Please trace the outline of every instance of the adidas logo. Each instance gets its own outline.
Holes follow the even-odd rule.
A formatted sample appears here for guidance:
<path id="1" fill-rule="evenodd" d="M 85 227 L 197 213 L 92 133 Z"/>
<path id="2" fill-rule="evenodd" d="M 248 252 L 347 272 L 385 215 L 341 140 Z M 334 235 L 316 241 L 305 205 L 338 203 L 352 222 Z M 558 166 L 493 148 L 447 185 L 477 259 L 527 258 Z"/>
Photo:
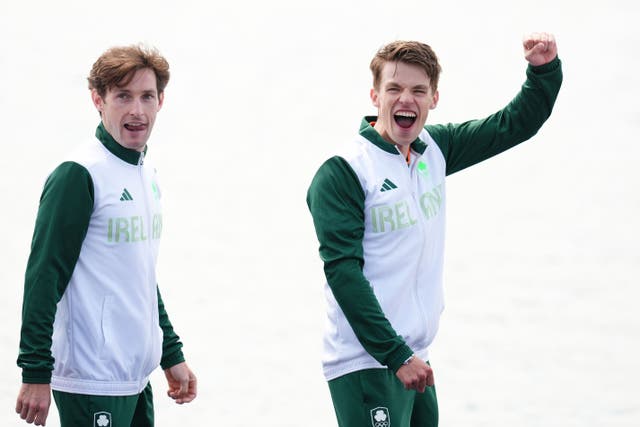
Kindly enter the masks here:
<path id="1" fill-rule="evenodd" d="M 397 187 L 393 182 L 388 179 L 385 179 L 380 190 L 382 192 L 388 191 L 391 190 L 398 188 Z"/>
<path id="2" fill-rule="evenodd" d="M 125 187 L 124 189 L 121 196 L 120 201 L 132 201 L 133 199 L 131 195 Z"/>

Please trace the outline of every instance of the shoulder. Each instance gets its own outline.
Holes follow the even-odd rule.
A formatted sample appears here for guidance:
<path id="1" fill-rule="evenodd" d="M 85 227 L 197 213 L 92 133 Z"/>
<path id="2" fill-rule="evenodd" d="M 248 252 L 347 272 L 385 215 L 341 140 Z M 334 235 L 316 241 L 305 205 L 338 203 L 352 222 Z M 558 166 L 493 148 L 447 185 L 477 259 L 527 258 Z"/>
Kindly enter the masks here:
<path id="1" fill-rule="evenodd" d="M 364 159 L 370 157 L 369 146 L 364 138 L 359 137 L 344 145 L 337 151 L 335 155 L 326 160 L 319 168 L 314 178 L 314 181 L 332 181 L 341 180 L 345 178 L 357 178 L 357 174 L 358 164 L 362 163 Z"/>
<path id="2" fill-rule="evenodd" d="M 66 160 L 80 164 L 89 170 L 98 165 L 103 164 L 108 161 L 108 152 L 101 142 L 95 138 L 84 141 L 75 148 L 75 149 L 66 155 Z"/>
<path id="3" fill-rule="evenodd" d="M 92 165 L 97 162 L 96 155 L 99 151 L 92 142 L 86 141 L 62 157 L 62 160 L 55 166 L 51 167 L 46 177 L 43 192 L 43 197 L 50 195 L 61 197 L 66 194 L 72 197 L 82 194 L 93 194 L 93 178 L 90 170 Z"/>
<path id="4" fill-rule="evenodd" d="M 357 176 L 349 161 L 345 156 L 339 155 L 335 155 L 324 162 L 319 168 L 312 181 L 310 189 L 313 189 L 319 187 L 341 187 L 346 182 L 354 180 L 357 180 Z"/>
<path id="5" fill-rule="evenodd" d="M 89 172 L 85 166 L 77 162 L 70 160 L 65 160 L 52 170 L 48 177 L 48 181 L 55 180 L 72 180 L 81 177 L 86 176 L 90 176 Z"/>
<path id="6" fill-rule="evenodd" d="M 47 179 L 47 182 L 55 181 L 72 182 L 79 179 L 85 180 L 87 179 L 91 180 L 91 174 L 85 166 L 77 162 L 70 160 L 66 160 L 61 163 L 51 171 Z"/>

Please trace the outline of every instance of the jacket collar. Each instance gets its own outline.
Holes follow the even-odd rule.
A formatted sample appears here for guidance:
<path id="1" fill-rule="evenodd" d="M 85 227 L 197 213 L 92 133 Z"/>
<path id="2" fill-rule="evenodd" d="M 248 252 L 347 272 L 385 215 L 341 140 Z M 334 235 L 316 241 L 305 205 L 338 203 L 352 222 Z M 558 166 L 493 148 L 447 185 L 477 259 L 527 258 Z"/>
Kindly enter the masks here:
<path id="1" fill-rule="evenodd" d="M 384 140 L 380 134 L 374 129 L 373 125 L 377 120 L 377 116 L 365 116 L 362 121 L 360 127 L 359 134 L 379 148 L 386 152 L 399 155 L 400 153 L 394 145 Z M 426 143 L 424 142 L 418 137 L 411 145 L 411 149 L 420 154 L 423 154 L 427 147 Z"/>
<path id="2" fill-rule="evenodd" d="M 104 127 L 103 123 L 101 121 L 96 130 L 95 135 L 102 144 L 114 155 L 127 163 L 134 165 L 138 165 L 144 157 L 147 151 L 147 146 L 145 146 L 144 151 L 141 152 L 124 147 L 117 142 L 108 132 Z"/>

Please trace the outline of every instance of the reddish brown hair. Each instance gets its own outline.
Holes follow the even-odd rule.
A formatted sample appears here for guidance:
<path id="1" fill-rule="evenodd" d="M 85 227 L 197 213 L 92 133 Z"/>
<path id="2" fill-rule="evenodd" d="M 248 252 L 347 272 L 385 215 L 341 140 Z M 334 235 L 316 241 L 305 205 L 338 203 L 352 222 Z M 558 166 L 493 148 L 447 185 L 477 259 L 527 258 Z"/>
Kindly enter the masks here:
<path id="1" fill-rule="evenodd" d="M 169 65 L 166 59 L 160 55 L 158 51 L 154 48 L 150 48 L 140 45 L 114 47 L 109 49 L 101 55 L 93 65 L 88 80 L 90 90 L 95 89 L 101 97 L 105 96 L 107 91 L 112 88 L 126 86 L 132 79 L 136 71 L 147 68 L 151 69 L 155 72 L 158 95 L 163 92 L 170 78 Z"/>
<path id="2" fill-rule="evenodd" d="M 373 75 L 373 84 L 374 88 L 378 89 L 380 84 L 382 69 L 387 62 L 400 62 L 415 65 L 421 67 L 426 73 L 430 80 L 430 84 L 433 91 L 437 90 L 438 82 L 441 69 L 436 54 L 429 45 L 415 41 L 395 41 L 380 48 L 369 65 Z"/>

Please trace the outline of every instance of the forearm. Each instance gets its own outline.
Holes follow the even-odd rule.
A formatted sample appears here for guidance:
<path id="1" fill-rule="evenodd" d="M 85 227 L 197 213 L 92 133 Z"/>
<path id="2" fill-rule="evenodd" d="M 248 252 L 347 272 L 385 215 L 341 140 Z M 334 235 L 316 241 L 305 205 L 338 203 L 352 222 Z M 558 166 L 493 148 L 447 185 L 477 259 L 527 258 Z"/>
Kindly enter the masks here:
<path id="1" fill-rule="evenodd" d="M 53 172 L 45 185 L 40 202 L 25 278 L 23 301 L 20 349 L 17 363 L 23 370 L 23 382 L 28 383 L 49 383 L 54 362 L 51 353 L 52 335 L 57 303 L 59 302 L 68 284 L 76 264 L 88 226 L 93 205 L 93 187 L 87 171 L 79 165 L 72 163 L 64 163 Z"/>
<path id="2" fill-rule="evenodd" d="M 342 259 L 329 264 L 325 264 L 325 273 L 330 287 L 335 298 L 359 341 L 367 352 L 381 364 L 387 366 L 395 372 L 413 352 L 406 344 L 403 338 L 398 335 L 384 313 L 369 283 L 363 275 L 360 262 L 354 259 Z"/>
<path id="3" fill-rule="evenodd" d="M 395 331 L 383 312 L 370 284 L 363 274 L 362 267 L 364 261 L 362 243 L 364 232 L 364 194 L 357 177 L 352 169 L 343 158 L 335 157 L 326 162 L 317 173 L 308 191 L 307 201 L 313 220 L 320 247 L 320 256 L 324 263 L 325 276 L 335 298 L 358 339 L 366 351 L 380 363 L 396 370 L 412 353 L 401 338 Z"/>
<path id="4" fill-rule="evenodd" d="M 161 360 L 161 365 L 162 369 L 167 369 L 180 363 L 185 361 L 185 360 L 182 350 L 182 344 L 179 337 L 175 332 L 168 316 L 158 287 L 157 291 L 159 318 L 159 323 L 163 333 L 163 348 Z"/>
<path id="5" fill-rule="evenodd" d="M 527 66 L 527 79 L 522 86 L 520 91 L 505 108 L 483 119 L 456 124 L 428 126 L 426 128 L 439 145 L 447 161 L 447 176 L 496 155 L 530 138 L 538 132 L 551 113 L 562 82 L 562 72 L 560 60 L 557 58 L 549 63 L 538 67 Z"/>

